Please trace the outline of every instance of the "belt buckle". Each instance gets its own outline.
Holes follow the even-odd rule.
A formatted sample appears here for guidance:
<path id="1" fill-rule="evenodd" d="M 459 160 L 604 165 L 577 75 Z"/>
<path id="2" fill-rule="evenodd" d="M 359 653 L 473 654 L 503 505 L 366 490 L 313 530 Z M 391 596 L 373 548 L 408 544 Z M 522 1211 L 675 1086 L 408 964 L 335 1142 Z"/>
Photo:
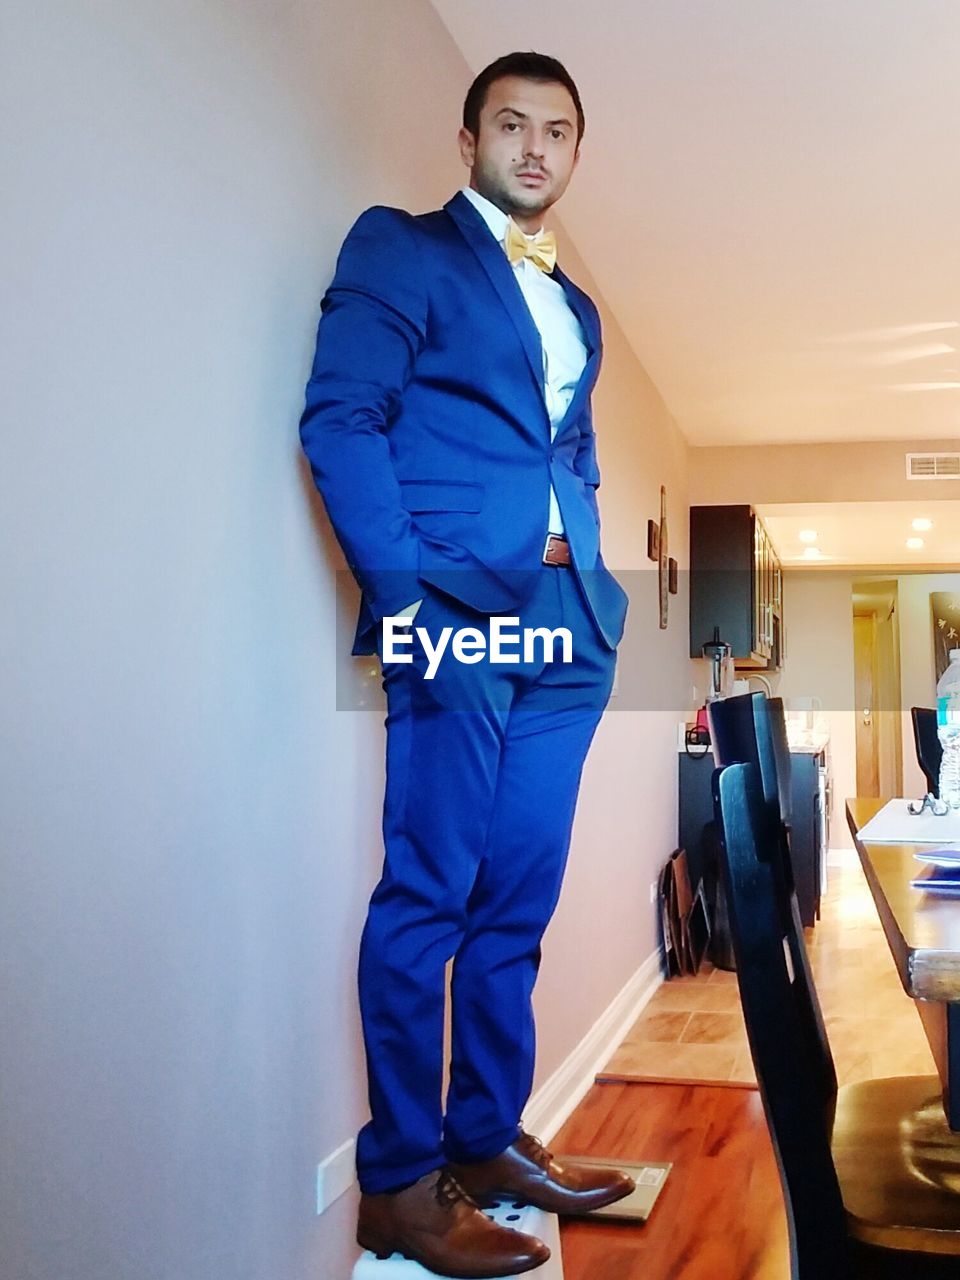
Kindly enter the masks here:
<path id="1" fill-rule="evenodd" d="M 569 544 L 563 536 L 549 533 L 545 541 L 542 562 L 557 567 L 565 567 L 570 564 Z M 565 558 L 561 558 L 562 554 L 561 547 L 566 553 Z"/>

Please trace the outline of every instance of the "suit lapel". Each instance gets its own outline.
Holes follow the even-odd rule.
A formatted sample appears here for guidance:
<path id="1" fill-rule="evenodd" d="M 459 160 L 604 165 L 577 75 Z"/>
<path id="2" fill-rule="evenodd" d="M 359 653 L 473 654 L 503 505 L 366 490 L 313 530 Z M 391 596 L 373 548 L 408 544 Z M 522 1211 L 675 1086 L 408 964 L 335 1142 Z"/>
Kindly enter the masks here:
<path id="1" fill-rule="evenodd" d="M 542 347 L 540 337 L 515 275 L 502 248 L 491 234 L 484 220 L 462 193 L 458 191 L 444 207 L 456 224 L 487 274 L 516 329 L 536 384 L 539 400 L 547 417 L 544 395 Z M 588 352 L 588 358 L 571 402 L 556 432 L 556 438 L 579 415 L 594 386 L 599 369 L 601 344 L 599 327 L 592 304 L 584 293 L 556 266 L 552 274 L 564 290 L 568 302 L 580 322 Z"/>
<path id="2" fill-rule="evenodd" d="M 599 328 L 593 306 L 585 294 L 556 265 L 552 275 L 563 287 L 568 303 L 580 322 L 588 352 L 587 360 L 573 396 L 567 410 L 557 428 L 556 439 L 579 416 L 594 387 L 599 370 L 601 341 Z"/>
<path id="3" fill-rule="evenodd" d="M 482 218 L 462 193 L 458 192 L 444 207 L 456 224 L 483 267 L 516 328 L 538 390 L 539 398 L 543 403 L 543 360 L 540 336 L 523 296 L 513 271 L 501 246 L 496 242 Z"/>
<path id="4" fill-rule="evenodd" d="M 600 334 L 593 307 L 586 294 L 567 277 L 558 264 L 552 274 L 564 290 L 568 303 L 580 322 L 588 351 L 588 359 L 598 353 L 600 345 Z"/>

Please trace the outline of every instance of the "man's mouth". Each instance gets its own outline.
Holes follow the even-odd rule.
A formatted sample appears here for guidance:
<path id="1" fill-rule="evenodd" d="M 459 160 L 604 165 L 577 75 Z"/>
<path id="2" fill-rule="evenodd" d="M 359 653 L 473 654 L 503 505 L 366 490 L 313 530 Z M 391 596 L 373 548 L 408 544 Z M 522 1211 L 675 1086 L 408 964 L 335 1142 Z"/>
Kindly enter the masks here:
<path id="1" fill-rule="evenodd" d="M 517 174 L 517 177 L 524 180 L 541 182 L 546 181 L 547 175 L 541 172 L 525 171 Z"/>

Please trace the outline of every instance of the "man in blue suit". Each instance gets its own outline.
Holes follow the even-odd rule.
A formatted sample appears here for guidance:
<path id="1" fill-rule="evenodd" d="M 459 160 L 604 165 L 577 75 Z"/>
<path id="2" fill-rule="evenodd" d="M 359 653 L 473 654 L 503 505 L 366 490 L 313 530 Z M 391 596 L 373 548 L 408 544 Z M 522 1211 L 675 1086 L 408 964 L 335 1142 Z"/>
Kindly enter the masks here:
<path id="1" fill-rule="evenodd" d="M 618 1171 L 559 1163 L 519 1124 L 534 1078 L 534 1031 L 531 1002 L 543 933 L 558 899 L 583 763 L 609 694 L 628 601 L 600 555 L 599 482 L 590 400 L 601 359 L 600 321 L 595 304 L 559 269 L 553 235 L 542 230 L 542 214 L 562 196 L 576 164 L 585 120 L 576 86 L 559 61 L 520 52 L 503 57 L 480 73 L 467 95 L 459 144 L 471 181 L 439 211 L 419 216 L 377 206 L 363 214 L 348 234 L 326 295 L 301 430 L 303 447 L 362 596 L 353 652 L 380 654 L 388 709 L 383 876 L 372 897 L 360 954 L 360 995 L 372 1117 L 358 1138 L 359 1243 L 382 1254 L 399 1250 L 441 1275 L 475 1277 L 514 1274 L 540 1265 L 549 1254 L 543 1242 L 493 1224 L 477 1207 L 502 1192 L 557 1213 L 586 1212 L 628 1194 L 634 1184 Z M 452 1048 L 446 1109 L 442 1103 L 445 968 L 451 960 Z M 514 626 L 535 632 L 533 642 L 494 652 L 495 633 Z M 468 639 L 436 661 L 437 644 L 454 630 Z"/>

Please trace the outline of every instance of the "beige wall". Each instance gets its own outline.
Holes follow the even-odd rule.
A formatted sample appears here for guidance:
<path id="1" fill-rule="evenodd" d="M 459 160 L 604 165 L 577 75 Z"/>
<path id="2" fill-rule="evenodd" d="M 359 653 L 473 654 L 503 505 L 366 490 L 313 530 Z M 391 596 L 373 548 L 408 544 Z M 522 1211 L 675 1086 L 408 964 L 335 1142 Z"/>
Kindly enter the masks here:
<path id="1" fill-rule="evenodd" d="M 954 592 L 960 595 L 960 572 L 951 573 L 904 575 L 899 578 L 902 705 L 904 714 L 903 735 L 904 782 L 906 795 L 923 794 L 925 781 L 917 763 L 909 711 L 912 706 L 935 707 L 936 687 L 930 594 L 934 592 Z"/>
<path id="2" fill-rule="evenodd" d="M 788 570 L 785 575 L 788 651 L 782 674 L 774 682 L 783 697 L 814 696 L 821 698 L 830 726 L 835 805 L 830 845 L 837 847 L 850 843 L 843 814 L 843 799 L 856 793 L 856 756 L 852 624 L 853 582 L 877 584 L 883 581 L 894 581 L 897 592 L 897 634 L 890 644 L 899 650 L 901 681 L 903 794 L 921 794 L 925 783 L 916 761 L 909 707 L 936 705 L 930 593 L 936 591 L 960 591 L 960 573 L 881 575 L 866 577 L 846 571 L 812 571 Z"/>
<path id="3" fill-rule="evenodd" d="M 860 576 L 857 581 L 870 590 L 883 590 L 884 582 L 891 581 L 895 585 L 897 600 L 897 640 L 900 662 L 900 692 L 903 776 L 903 794 L 910 796 L 922 794 L 926 784 L 917 761 L 910 712 L 911 706 L 934 707 L 936 685 L 930 595 L 934 592 L 960 592 L 960 572 L 954 573 L 922 573 Z"/>
<path id="4" fill-rule="evenodd" d="M 872 712 L 877 746 L 878 794 L 884 799 L 902 795 L 902 720 L 899 651 L 900 617 L 897 579 L 872 577 L 867 580 L 855 579 L 853 586 L 853 614 L 870 621 L 874 656 Z"/>
<path id="5" fill-rule="evenodd" d="M 672 597 L 668 629 L 658 629 L 655 570 L 646 559 L 646 520 L 659 517 L 661 484 L 667 486 L 669 549 L 684 570 L 688 564 L 687 445 L 604 303 L 572 245 L 563 245 L 565 269 L 599 301 L 604 324 L 604 365 L 594 403 L 602 481 L 599 497 L 603 524 L 604 557 L 632 595 L 626 631 L 618 656 L 618 689 L 601 724 L 585 768 L 572 851 L 559 908 L 544 941 L 544 964 L 535 1000 L 538 1017 L 537 1086 L 558 1066 L 657 943 L 654 910 L 649 904 L 649 885 L 677 842 L 677 783 L 676 724 L 687 708 L 687 573 L 680 573 L 680 595 Z"/>
<path id="6" fill-rule="evenodd" d="M 856 772 L 852 632 L 852 580 L 894 578 L 900 586 L 899 637 L 904 718 L 902 738 L 903 786 L 908 795 L 923 784 L 916 762 L 909 716 L 910 705 L 931 705 L 933 658 L 929 627 L 929 591 L 944 588 L 925 584 L 947 581 L 957 584 L 959 574 L 896 575 L 876 572 L 866 575 L 847 570 L 787 570 L 785 583 L 787 654 L 783 674 L 773 680 L 781 694 L 822 696 L 831 718 L 835 806 L 831 844 L 849 844 L 842 808 L 843 799 L 856 793 Z M 692 504 L 748 503 L 752 504 L 958 500 L 960 485 L 950 481 L 918 482 L 906 480 L 904 455 L 908 452 L 956 451 L 957 440 L 704 447 L 690 449 L 690 500 Z"/>
<path id="7" fill-rule="evenodd" d="M 364 668 L 347 656 L 352 605 L 339 615 L 333 580 L 342 560 L 300 457 L 296 430 L 320 302 L 341 238 L 361 208 L 378 201 L 423 210 L 444 201 L 464 177 L 453 143 L 468 70 L 427 0 L 246 0 L 53 1 L 7 5 L 0 71 L 15 129 L 4 132 L 2 240 L 14 248 L 5 297 L 4 421 L 11 423 L 0 479 L 0 588 L 4 600 L 1 849 L 8 861 L 0 905 L 2 996 L 0 1166 L 0 1247 L 6 1274 L 93 1280 L 296 1280 L 347 1276 L 353 1252 L 353 1195 L 315 1217 L 316 1163 L 354 1133 L 366 1114 L 354 986 L 358 933 L 381 858 L 382 710 L 337 711 L 336 674 Z M 567 887 L 547 941 L 539 994 L 540 1082 L 563 1060 L 655 945 L 648 884 L 676 841 L 675 712 L 685 702 L 685 599 L 677 599 L 669 632 L 658 631 L 653 603 L 636 583 L 622 662 L 655 682 L 659 709 L 618 695 L 588 762 Z M 651 581 L 643 555 L 646 517 L 658 514 L 660 482 L 668 485 L 674 549 L 685 557 L 687 449 L 642 370 L 607 316 L 606 362 L 596 403 L 607 563 Z M 569 244 L 562 259 L 576 280 L 592 284 Z"/>
<path id="8" fill-rule="evenodd" d="M 878 685 L 875 695 L 875 719 L 879 727 L 878 760 L 881 798 L 889 798 L 902 795 L 902 732 L 901 677 L 899 663 L 899 605 L 888 611 L 884 609 L 876 612 L 876 633 Z"/>
<path id="9" fill-rule="evenodd" d="M 852 610 L 852 576 L 843 572 L 787 570 L 784 577 L 784 591 L 787 656 L 775 690 L 785 698 L 819 698 L 830 734 L 830 758 L 833 788 L 833 809 L 830 831 L 830 847 L 837 848 L 851 845 L 844 810 L 845 799 L 856 795 L 856 768 Z"/>
<path id="10" fill-rule="evenodd" d="M 692 504 L 853 502 L 858 501 L 958 499 L 960 483 L 953 481 L 907 481 L 905 473 L 905 452 L 957 451 L 957 439 L 946 441 L 887 441 L 841 444 L 699 447 L 690 451 L 690 499 Z"/>

